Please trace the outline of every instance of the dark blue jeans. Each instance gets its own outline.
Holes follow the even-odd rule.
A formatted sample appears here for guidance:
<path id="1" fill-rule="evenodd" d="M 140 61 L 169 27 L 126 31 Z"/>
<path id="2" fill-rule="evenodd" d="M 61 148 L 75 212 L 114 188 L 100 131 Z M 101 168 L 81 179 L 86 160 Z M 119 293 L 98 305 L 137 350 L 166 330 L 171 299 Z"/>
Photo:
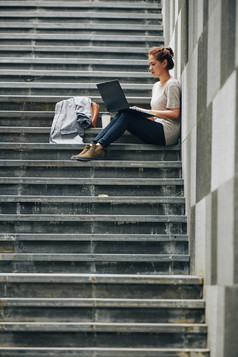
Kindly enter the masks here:
<path id="1" fill-rule="evenodd" d="M 100 143 L 105 149 L 108 146 L 113 142 L 122 136 L 125 131 L 127 130 L 132 134 L 138 137 L 148 144 L 165 145 L 165 139 L 164 132 L 162 124 L 145 118 L 136 113 L 119 112 L 111 121 L 97 136 L 92 142 L 92 144 Z"/>

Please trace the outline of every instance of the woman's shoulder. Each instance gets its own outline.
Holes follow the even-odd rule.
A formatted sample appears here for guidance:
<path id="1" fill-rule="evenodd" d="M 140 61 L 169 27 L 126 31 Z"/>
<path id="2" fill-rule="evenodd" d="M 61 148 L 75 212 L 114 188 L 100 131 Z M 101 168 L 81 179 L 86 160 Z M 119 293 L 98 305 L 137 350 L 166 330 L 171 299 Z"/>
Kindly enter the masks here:
<path id="1" fill-rule="evenodd" d="M 160 85 L 160 81 L 155 82 L 152 89 L 153 91 L 153 93 L 162 92 L 160 91 L 167 93 L 170 88 L 175 88 L 175 90 L 177 90 L 181 91 L 181 87 L 180 82 L 176 79 L 172 77 L 161 87 Z"/>
<path id="2" fill-rule="evenodd" d="M 176 93 L 176 95 L 181 93 L 181 87 L 180 82 L 176 79 L 172 77 L 166 82 L 165 87 L 165 91 L 166 95 L 169 93 Z"/>
<path id="3" fill-rule="evenodd" d="M 166 82 L 166 85 L 167 87 L 174 86 L 181 88 L 180 82 L 176 79 L 172 77 Z"/>

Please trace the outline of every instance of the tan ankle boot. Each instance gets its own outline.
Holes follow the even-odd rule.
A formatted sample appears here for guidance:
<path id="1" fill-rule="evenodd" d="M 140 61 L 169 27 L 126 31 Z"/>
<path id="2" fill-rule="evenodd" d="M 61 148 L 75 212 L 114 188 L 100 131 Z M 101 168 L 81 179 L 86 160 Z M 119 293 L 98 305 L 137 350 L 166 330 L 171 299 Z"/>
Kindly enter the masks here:
<path id="1" fill-rule="evenodd" d="M 74 155 L 70 158 L 73 160 L 78 160 L 85 155 L 88 150 L 90 150 L 91 147 L 90 144 L 86 144 L 88 145 L 85 145 L 84 149 L 78 154 L 76 155 Z"/>
<path id="2" fill-rule="evenodd" d="M 104 158 L 106 153 L 105 152 L 104 148 L 100 145 L 93 144 L 89 150 L 83 155 L 82 160 L 91 160 Z"/>

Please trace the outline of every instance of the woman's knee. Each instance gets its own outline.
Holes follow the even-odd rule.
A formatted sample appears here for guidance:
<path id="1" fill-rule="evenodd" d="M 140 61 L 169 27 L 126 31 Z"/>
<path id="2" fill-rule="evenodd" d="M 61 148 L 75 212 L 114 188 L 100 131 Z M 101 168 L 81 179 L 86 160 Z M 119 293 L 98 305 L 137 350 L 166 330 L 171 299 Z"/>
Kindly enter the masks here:
<path id="1" fill-rule="evenodd" d="M 128 113 L 124 112 L 121 112 L 119 116 L 119 119 L 124 120 L 129 120 L 129 116 Z"/>

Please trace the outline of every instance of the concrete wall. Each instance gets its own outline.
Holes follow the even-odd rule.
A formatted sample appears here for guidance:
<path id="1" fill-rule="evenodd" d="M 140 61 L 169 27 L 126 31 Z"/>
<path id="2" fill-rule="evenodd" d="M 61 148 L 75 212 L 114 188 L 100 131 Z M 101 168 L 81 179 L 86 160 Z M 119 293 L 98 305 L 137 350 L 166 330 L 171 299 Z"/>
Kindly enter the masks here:
<path id="1" fill-rule="evenodd" d="M 211 357 L 237 357 L 238 353 L 238 196 L 238 12 L 238 4 L 236 0 L 163 0 L 163 18 L 165 29 L 165 43 L 173 48 L 176 53 L 176 67 L 173 75 L 182 82 L 182 155 L 188 218 L 188 229 L 190 237 L 191 273 L 202 275 L 205 279 L 205 296 L 207 304 L 206 315 L 209 327 L 208 346 L 211 350 Z"/>

